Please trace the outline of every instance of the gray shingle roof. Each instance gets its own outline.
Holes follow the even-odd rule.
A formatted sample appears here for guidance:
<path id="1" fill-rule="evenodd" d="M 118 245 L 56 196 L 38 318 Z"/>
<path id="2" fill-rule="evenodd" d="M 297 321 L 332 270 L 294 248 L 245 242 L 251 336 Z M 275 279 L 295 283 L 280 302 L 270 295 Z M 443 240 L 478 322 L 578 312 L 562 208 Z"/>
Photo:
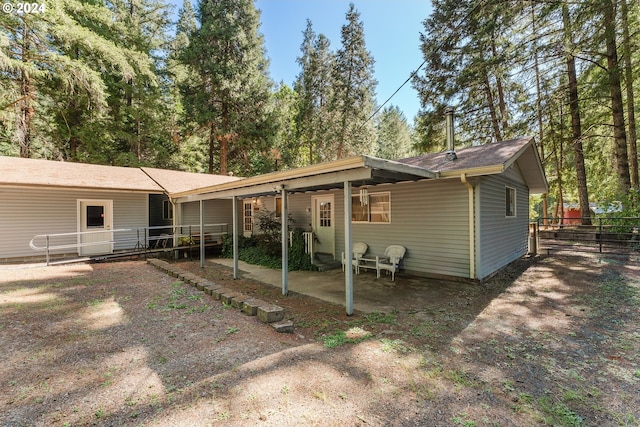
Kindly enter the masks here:
<path id="1" fill-rule="evenodd" d="M 240 179 L 235 177 L 185 172 L 152 168 L 135 168 L 91 164 L 10 157 L 0 156 L 0 185 L 77 188 L 158 193 L 166 192 L 171 193 L 188 190 L 194 188 L 214 185 Z"/>
<path id="2" fill-rule="evenodd" d="M 477 146 L 456 149 L 457 160 L 449 161 L 445 158 L 446 152 L 441 152 L 428 154 L 397 160 L 398 162 L 420 167 L 433 171 L 444 172 L 475 169 L 496 166 L 505 165 L 509 162 L 533 140 L 531 137 L 524 137 L 496 143 L 493 143 Z"/>
<path id="3" fill-rule="evenodd" d="M 160 193 L 164 190 L 139 168 L 131 168 L 45 160 L 37 159 L 29 159 L 0 156 L 0 184 L 25 186 L 81 188 L 104 189 L 126 191 L 155 192 Z"/>

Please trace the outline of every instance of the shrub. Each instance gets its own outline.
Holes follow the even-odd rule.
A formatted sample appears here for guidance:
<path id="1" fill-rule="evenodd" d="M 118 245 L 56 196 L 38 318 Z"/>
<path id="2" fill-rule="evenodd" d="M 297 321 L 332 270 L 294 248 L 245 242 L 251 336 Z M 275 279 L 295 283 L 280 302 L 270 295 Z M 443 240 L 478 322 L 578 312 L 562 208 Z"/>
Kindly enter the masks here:
<path id="1" fill-rule="evenodd" d="M 239 236 L 239 259 L 254 265 L 259 265 L 270 268 L 281 268 L 282 261 L 281 252 L 281 246 L 278 241 L 278 250 L 275 254 L 267 252 L 264 248 L 265 242 L 262 235 L 249 237 Z M 310 256 L 304 252 L 304 240 L 302 230 L 297 229 L 293 233 L 293 238 L 292 243 L 289 249 L 289 257 L 288 261 L 289 271 L 299 270 L 310 271 L 314 271 L 318 268 L 311 263 Z M 222 243 L 222 257 L 229 258 L 233 257 L 233 235 L 224 235 Z"/>

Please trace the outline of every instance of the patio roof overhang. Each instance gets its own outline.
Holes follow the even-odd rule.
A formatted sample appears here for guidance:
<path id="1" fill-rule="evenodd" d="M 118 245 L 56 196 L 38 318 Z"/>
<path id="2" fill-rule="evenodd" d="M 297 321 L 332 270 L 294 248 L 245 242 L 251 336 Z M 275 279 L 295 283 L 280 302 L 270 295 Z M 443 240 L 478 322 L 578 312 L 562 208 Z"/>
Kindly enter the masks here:
<path id="1" fill-rule="evenodd" d="M 282 194 L 282 216 L 287 218 L 287 193 L 306 192 L 333 189 L 342 189 L 344 198 L 345 253 L 352 254 L 351 213 L 351 192 L 353 186 L 370 185 L 437 178 L 438 174 L 421 167 L 367 156 L 357 156 L 331 162 L 285 171 L 263 175 L 170 195 L 174 202 L 181 203 L 198 201 L 200 206 L 200 233 L 204 234 L 204 201 L 210 199 L 232 198 L 233 220 L 233 240 L 234 278 L 239 277 L 238 259 L 239 249 L 238 237 L 239 233 L 238 208 L 237 199 L 265 195 L 273 195 L 278 193 Z M 288 223 L 282 220 L 281 232 L 282 250 L 282 294 L 288 295 Z M 345 268 L 345 307 L 348 315 L 353 314 L 353 274 L 351 268 Z M 204 239 L 201 239 L 200 250 L 201 267 L 204 267 Z"/>
<path id="2" fill-rule="evenodd" d="M 343 188 L 345 182 L 351 182 L 353 186 L 371 185 L 438 178 L 438 173 L 414 166 L 368 156 L 357 156 L 349 158 L 280 172 L 267 174 L 213 186 L 177 193 L 171 195 L 175 202 L 180 203 L 203 200 L 236 197 L 243 198 L 278 194 L 284 187 L 290 193 L 316 191 Z"/>

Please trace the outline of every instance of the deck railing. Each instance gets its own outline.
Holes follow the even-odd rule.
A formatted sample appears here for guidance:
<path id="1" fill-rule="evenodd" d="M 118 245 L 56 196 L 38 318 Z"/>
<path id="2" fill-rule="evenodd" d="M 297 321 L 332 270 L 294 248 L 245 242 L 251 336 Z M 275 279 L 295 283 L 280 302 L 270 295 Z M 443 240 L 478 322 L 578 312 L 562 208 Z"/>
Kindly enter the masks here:
<path id="1" fill-rule="evenodd" d="M 92 254 L 92 256 L 103 256 L 101 257 L 141 254 L 147 255 L 153 252 L 172 250 L 187 247 L 192 248 L 200 245 L 200 224 L 182 225 L 122 228 L 118 229 L 65 233 L 40 234 L 33 237 L 28 245 L 35 251 L 44 251 L 47 265 L 51 265 L 51 254 L 69 251 L 81 254 L 81 248 L 102 246 L 109 245 L 109 249 L 103 254 Z M 216 244 L 220 242 L 223 235 L 228 234 L 228 224 L 224 223 L 203 225 L 204 239 L 205 245 Z M 89 237 L 93 241 L 85 241 L 84 236 Z"/>
<path id="2" fill-rule="evenodd" d="M 537 231 L 540 248 L 548 252 L 561 250 L 577 252 L 617 253 L 622 254 L 638 253 L 640 249 L 640 217 L 598 217 L 591 220 L 592 225 L 582 225 L 579 218 L 542 218 L 537 221 Z"/>

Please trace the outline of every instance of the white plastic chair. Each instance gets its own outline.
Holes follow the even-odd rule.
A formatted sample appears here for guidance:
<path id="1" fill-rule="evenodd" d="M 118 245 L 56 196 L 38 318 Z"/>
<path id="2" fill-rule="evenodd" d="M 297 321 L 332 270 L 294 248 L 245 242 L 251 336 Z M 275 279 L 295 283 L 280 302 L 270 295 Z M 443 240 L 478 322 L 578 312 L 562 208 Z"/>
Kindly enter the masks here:
<path id="1" fill-rule="evenodd" d="M 368 244 L 361 242 L 353 243 L 352 251 L 353 255 L 352 260 L 352 265 L 355 270 L 356 274 L 359 274 L 359 268 L 360 260 L 364 255 L 368 249 Z M 347 262 L 345 257 L 345 253 L 342 251 L 342 268 L 344 272 L 345 266 Z"/>
<path id="2" fill-rule="evenodd" d="M 402 246 L 398 245 L 392 245 L 385 248 L 384 257 L 376 256 L 376 263 L 377 277 L 380 278 L 380 270 L 390 271 L 392 274 L 392 280 L 395 280 L 395 273 L 399 268 L 399 262 L 404 256 L 406 252 L 406 248 Z"/>

